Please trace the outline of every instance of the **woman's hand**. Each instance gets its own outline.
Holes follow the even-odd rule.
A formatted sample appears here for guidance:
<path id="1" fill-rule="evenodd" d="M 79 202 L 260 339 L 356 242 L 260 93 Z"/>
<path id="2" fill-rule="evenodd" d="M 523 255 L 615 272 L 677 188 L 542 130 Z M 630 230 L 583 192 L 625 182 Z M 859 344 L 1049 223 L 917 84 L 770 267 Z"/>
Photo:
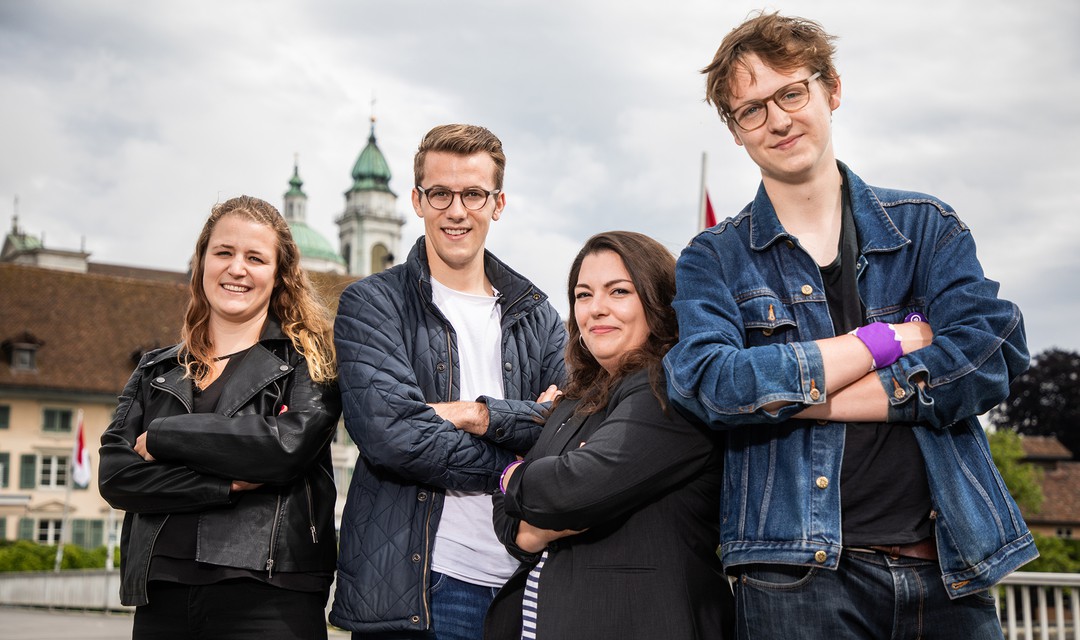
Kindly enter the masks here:
<path id="1" fill-rule="evenodd" d="M 134 447 L 135 452 L 137 453 L 147 461 L 155 461 L 155 458 L 148 452 L 146 444 L 147 432 L 144 432 L 137 437 Z"/>
<path id="2" fill-rule="evenodd" d="M 584 530 L 563 530 L 557 531 L 538 528 L 524 521 L 520 521 L 517 535 L 515 539 L 515 544 L 524 551 L 531 553 L 540 553 L 554 540 L 582 533 Z"/>
<path id="3" fill-rule="evenodd" d="M 231 482 L 231 491 L 236 492 L 253 490 L 263 486 L 263 483 L 254 483 L 237 480 Z"/>

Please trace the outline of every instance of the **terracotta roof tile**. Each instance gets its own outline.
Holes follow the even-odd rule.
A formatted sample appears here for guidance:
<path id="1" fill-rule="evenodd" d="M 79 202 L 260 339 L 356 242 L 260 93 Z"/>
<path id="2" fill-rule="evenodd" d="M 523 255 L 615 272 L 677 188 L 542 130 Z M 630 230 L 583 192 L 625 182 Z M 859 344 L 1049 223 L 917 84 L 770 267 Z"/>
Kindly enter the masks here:
<path id="1" fill-rule="evenodd" d="M 133 352 L 177 342 L 188 295 L 186 285 L 159 281 L 60 271 L 13 264 L 0 264 L 0 342 L 27 331 L 44 343 L 36 352 L 36 371 L 12 371 L 9 358 L 0 363 L 0 386 L 60 391 L 118 394 L 134 367 Z"/>
<path id="2" fill-rule="evenodd" d="M 68 272 L 0 262 L 0 342 L 28 334 L 44 343 L 36 352 L 36 371 L 13 371 L 7 353 L 0 362 L 0 387 L 69 392 L 119 394 L 134 367 L 133 354 L 152 348 L 174 344 L 178 341 L 188 295 L 186 274 L 111 265 L 98 265 L 87 273 Z M 356 277 L 311 272 L 310 277 L 318 294 L 333 312 L 336 308 L 340 294 Z"/>
<path id="3" fill-rule="evenodd" d="M 1080 524 L 1080 462 L 1059 462 L 1056 468 L 1045 470 L 1043 485 L 1044 500 L 1040 513 L 1034 514 L 1024 511 L 1024 516 L 1029 524 L 1043 524 L 1047 525 L 1064 524 Z"/>
<path id="4" fill-rule="evenodd" d="M 1039 436 L 1023 435 L 1021 439 L 1026 460 L 1072 460 L 1072 452 L 1067 448 L 1054 436 Z"/>

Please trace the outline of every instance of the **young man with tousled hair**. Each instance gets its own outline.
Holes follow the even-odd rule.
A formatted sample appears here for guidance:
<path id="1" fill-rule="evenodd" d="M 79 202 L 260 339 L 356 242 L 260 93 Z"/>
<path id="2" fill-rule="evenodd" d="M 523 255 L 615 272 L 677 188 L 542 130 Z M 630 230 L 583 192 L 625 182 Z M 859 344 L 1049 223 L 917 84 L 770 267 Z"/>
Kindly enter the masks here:
<path id="1" fill-rule="evenodd" d="M 734 576 L 739 638 L 1001 638 L 991 586 L 1038 555 L 1030 534 L 991 459 L 985 435 L 976 417 L 1007 397 L 1010 381 L 1029 365 L 1019 308 L 997 297 L 998 285 L 984 276 L 970 231 L 949 206 L 932 196 L 870 186 L 833 155 L 832 114 L 841 104 L 841 80 L 832 62 L 834 38 L 813 21 L 761 13 L 727 34 L 706 72 L 708 100 L 762 173 L 757 196 L 743 211 L 696 236 L 678 259 L 676 308 L 681 338 L 665 359 L 672 402 L 728 434 L 720 552 L 727 572 Z"/>

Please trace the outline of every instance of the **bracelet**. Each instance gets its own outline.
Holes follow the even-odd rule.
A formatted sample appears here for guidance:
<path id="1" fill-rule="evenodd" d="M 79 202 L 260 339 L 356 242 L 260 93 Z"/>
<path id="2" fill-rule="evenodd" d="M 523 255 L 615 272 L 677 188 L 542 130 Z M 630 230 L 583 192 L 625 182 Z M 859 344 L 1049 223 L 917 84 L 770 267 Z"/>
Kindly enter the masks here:
<path id="1" fill-rule="evenodd" d="M 855 329 L 854 335 L 861 340 L 870 352 L 873 362 L 871 371 L 889 366 L 897 361 L 903 354 L 900 338 L 890 323 L 875 322 Z"/>
<path id="2" fill-rule="evenodd" d="M 499 479 L 499 488 L 502 493 L 505 494 L 507 489 L 505 482 L 507 476 L 510 471 L 517 466 L 524 462 L 521 460 L 515 460 L 506 466 L 502 472 Z"/>

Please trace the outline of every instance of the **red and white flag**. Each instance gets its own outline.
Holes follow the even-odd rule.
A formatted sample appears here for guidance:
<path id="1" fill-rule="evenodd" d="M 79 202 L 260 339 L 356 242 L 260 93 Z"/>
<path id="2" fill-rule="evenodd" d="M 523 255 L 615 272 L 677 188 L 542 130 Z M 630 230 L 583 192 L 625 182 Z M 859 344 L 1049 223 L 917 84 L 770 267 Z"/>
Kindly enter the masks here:
<path id="1" fill-rule="evenodd" d="M 82 488 L 86 488 L 90 485 L 91 475 L 90 456 L 89 451 L 85 445 L 83 411 L 80 409 L 78 413 L 78 424 L 74 442 L 71 460 L 71 478 L 75 486 Z"/>
<path id="2" fill-rule="evenodd" d="M 703 224 L 703 228 L 709 228 L 715 226 L 717 223 L 715 213 L 710 200 L 707 189 L 704 191 L 704 203 Z"/>

